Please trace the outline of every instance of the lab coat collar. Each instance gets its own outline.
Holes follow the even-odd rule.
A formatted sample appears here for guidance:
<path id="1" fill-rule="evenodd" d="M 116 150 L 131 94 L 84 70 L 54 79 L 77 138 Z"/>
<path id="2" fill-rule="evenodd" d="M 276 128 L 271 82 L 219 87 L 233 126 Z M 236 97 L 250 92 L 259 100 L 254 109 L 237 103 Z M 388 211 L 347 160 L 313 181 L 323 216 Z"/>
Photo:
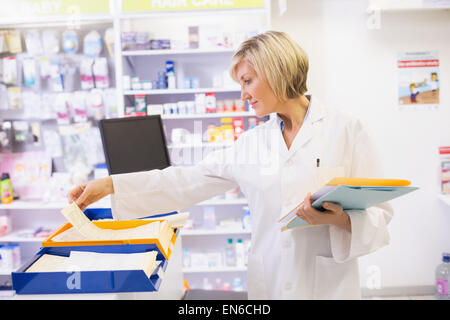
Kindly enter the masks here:
<path id="1" fill-rule="evenodd" d="M 274 122 L 280 131 L 280 136 L 282 140 L 282 149 L 290 155 L 291 155 L 308 142 L 310 141 L 313 135 L 313 124 L 322 119 L 326 116 L 326 111 L 323 105 L 316 98 L 312 99 L 312 96 L 306 96 L 310 101 L 309 107 L 303 123 L 301 128 L 294 139 L 290 149 L 288 150 L 281 133 L 280 124 L 281 118 L 276 113 L 276 118 L 278 118 Z"/>

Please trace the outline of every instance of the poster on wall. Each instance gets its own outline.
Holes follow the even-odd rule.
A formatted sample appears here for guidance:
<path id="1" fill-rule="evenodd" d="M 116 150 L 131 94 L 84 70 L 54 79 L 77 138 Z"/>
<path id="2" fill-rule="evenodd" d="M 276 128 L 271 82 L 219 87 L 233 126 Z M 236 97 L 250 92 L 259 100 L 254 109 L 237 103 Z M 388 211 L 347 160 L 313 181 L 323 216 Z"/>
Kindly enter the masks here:
<path id="1" fill-rule="evenodd" d="M 399 98 L 398 102 L 400 107 L 404 110 L 430 109 L 437 109 L 439 105 L 439 78 L 440 80 L 438 52 L 434 51 L 428 51 L 426 52 L 403 52 L 398 54 L 398 92 Z"/>

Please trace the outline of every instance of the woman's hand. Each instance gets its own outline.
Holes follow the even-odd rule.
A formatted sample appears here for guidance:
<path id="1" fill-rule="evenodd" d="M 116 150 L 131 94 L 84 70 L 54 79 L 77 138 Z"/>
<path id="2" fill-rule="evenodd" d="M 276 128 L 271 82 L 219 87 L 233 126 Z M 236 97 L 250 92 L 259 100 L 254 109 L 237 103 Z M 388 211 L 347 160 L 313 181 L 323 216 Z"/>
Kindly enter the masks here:
<path id="1" fill-rule="evenodd" d="M 80 185 L 71 190 L 68 195 L 69 203 L 75 202 L 79 208 L 83 211 L 85 210 L 87 206 L 101 199 L 110 194 L 114 193 L 113 183 L 111 177 L 107 177 L 99 179 L 92 180 L 85 184 Z"/>
<path id="2" fill-rule="evenodd" d="M 310 193 L 306 197 L 296 213 L 298 216 L 309 224 L 313 225 L 317 225 L 328 224 L 335 225 L 344 228 L 351 233 L 351 223 L 349 215 L 345 212 L 343 210 L 342 206 L 338 204 L 330 202 L 324 202 L 322 205 L 326 211 L 321 211 L 317 210 L 311 206 Z"/>

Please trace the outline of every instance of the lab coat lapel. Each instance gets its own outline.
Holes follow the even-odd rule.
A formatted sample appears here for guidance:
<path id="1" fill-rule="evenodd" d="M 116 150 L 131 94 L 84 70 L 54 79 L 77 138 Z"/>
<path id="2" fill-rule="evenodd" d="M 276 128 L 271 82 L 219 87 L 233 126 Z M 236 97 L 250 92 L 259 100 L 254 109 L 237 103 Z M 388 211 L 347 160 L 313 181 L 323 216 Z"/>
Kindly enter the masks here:
<path id="1" fill-rule="evenodd" d="M 326 115 L 323 107 L 316 99 L 311 97 L 310 104 L 309 109 L 310 107 L 309 113 L 304 122 L 301 128 L 297 134 L 289 150 L 289 156 L 291 156 L 311 140 L 314 134 L 314 125 L 317 121 L 322 119 Z"/>

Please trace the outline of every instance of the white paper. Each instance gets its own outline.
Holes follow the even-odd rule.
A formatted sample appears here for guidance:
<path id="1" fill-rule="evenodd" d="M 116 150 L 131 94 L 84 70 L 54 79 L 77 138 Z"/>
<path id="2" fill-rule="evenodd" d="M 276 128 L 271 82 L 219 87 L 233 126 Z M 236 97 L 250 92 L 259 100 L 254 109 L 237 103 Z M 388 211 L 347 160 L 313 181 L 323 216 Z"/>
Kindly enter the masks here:
<path id="1" fill-rule="evenodd" d="M 157 251 L 152 251 L 140 253 L 121 253 L 117 254 L 75 251 L 71 251 L 70 257 L 66 257 L 48 254 L 42 255 L 31 267 L 26 270 L 27 273 L 34 272 L 64 272 L 87 271 L 100 271 L 123 270 L 143 270 L 149 278 L 161 261 L 156 261 Z"/>
<path id="2" fill-rule="evenodd" d="M 71 251 L 70 256 L 64 263 L 61 268 L 67 272 L 80 271 L 98 271 L 121 270 L 143 270 L 149 278 L 157 266 L 156 258 L 158 251 L 152 251 L 140 253 L 121 253 L 117 254 L 89 252 Z"/>
<path id="3" fill-rule="evenodd" d="M 83 236 L 87 240 L 110 240 L 133 239 L 145 239 L 156 238 L 159 236 L 160 226 L 160 221 L 155 221 L 138 227 L 118 230 L 108 229 L 103 229 L 98 227 L 88 219 L 84 213 L 79 209 L 75 202 L 72 203 L 61 211 L 61 212 L 71 224 L 72 224 L 79 234 L 72 230 L 72 234 L 69 236 L 74 236 L 74 239 L 79 239 L 80 235 Z M 61 237 L 67 241 L 76 241 L 74 240 L 67 240 L 67 235 L 59 237 L 59 241 L 61 241 Z"/>
<path id="4" fill-rule="evenodd" d="M 44 254 L 31 266 L 26 270 L 27 273 L 34 272 L 57 272 L 62 270 L 61 266 L 63 265 L 68 258 L 66 257 L 54 255 L 46 254 Z"/>

